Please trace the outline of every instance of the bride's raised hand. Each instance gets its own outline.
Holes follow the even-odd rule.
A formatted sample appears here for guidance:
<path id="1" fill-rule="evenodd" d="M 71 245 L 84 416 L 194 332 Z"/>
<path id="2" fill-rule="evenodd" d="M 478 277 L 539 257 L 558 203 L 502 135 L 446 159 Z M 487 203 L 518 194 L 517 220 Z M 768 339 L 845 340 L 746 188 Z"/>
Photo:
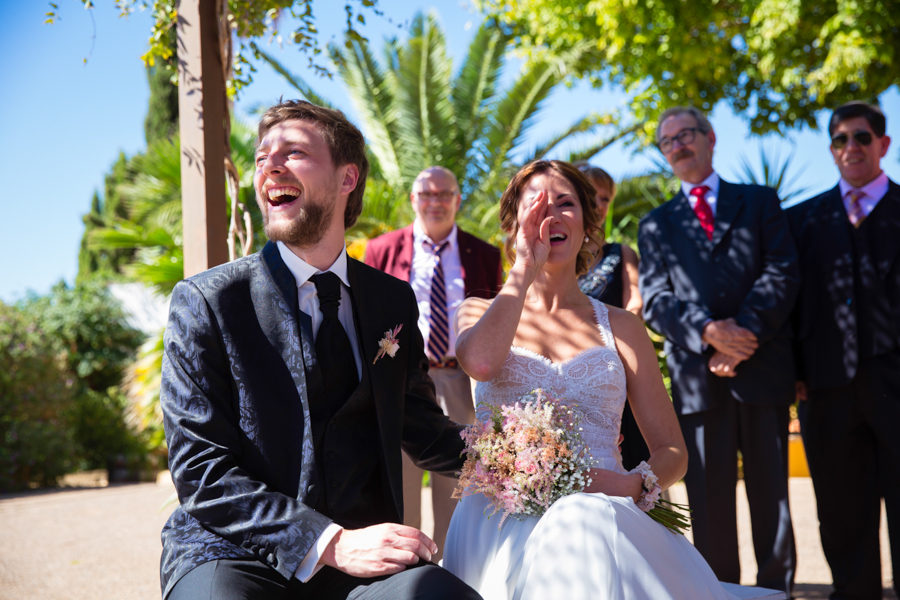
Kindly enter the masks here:
<path id="1" fill-rule="evenodd" d="M 548 216 L 548 209 L 549 197 L 546 191 L 542 190 L 532 197 L 523 199 L 518 212 L 518 230 L 516 236 L 516 255 L 515 264 L 520 265 L 535 276 L 541 270 L 549 255 L 550 249 L 550 243 L 549 228 L 552 217 Z"/>

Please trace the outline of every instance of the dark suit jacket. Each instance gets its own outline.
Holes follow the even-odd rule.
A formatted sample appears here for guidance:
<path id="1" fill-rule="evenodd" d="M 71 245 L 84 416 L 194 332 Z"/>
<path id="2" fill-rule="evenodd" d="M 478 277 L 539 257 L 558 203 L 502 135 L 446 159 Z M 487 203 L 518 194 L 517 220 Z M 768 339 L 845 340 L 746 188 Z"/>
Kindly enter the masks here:
<path id="1" fill-rule="evenodd" d="M 163 530 L 162 585 L 165 596 L 180 577 L 201 563 L 222 558 L 256 558 L 289 579 L 331 520 L 312 509 L 318 493 L 313 484 L 316 474 L 306 374 L 315 361 L 310 318 L 298 310 L 296 281 L 271 241 L 262 252 L 215 268 L 179 283 L 173 292 L 165 343 L 161 395 L 171 470 L 181 504 Z M 401 447 L 425 470 L 448 473 L 462 468 L 460 427 L 448 420 L 437 406 L 417 322 L 417 304 L 409 285 L 351 259 L 347 262 L 362 361 L 376 406 L 380 458 L 386 496 L 393 499 L 386 521 L 402 521 Z M 402 323 L 397 354 L 372 363 L 384 332 Z M 346 481 L 336 494 L 353 494 L 355 481 Z"/>
<path id="2" fill-rule="evenodd" d="M 737 376 L 726 380 L 733 396 L 742 402 L 762 404 L 789 404 L 794 398 L 794 375 L 792 367 L 789 316 L 799 288 L 799 275 L 796 252 L 776 191 L 766 187 L 732 184 L 721 180 L 713 238 L 708 239 L 686 197 L 681 192 L 646 216 L 639 226 L 640 286 L 644 302 L 643 315 L 648 325 L 666 337 L 666 350 L 675 407 L 679 414 L 690 414 L 715 407 L 716 400 L 709 390 L 722 384 L 719 378 L 708 370 L 708 361 L 714 350 L 711 346 L 705 349 L 701 337 L 704 324 L 710 319 L 732 318 L 757 336 L 761 344 L 752 357 L 737 367 Z"/>
<path id="3" fill-rule="evenodd" d="M 501 254 L 499 249 L 458 228 L 457 235 L 466 298 L 471 296 L 489 299 L 493 298 L 503 285 Z M 365 263 L 409 283 L 412 264 L 414 240 L 412 224 L 370 240 L 366 246 Z"/>
<path id="4" fill-rule="evenodd" d="M 854 280 L 853 248 L 847 216 L 838 185 L 827 192 L 791 207 L 786 211 L 799 253 L 802 283 L 794 317 L 798 378 L 806 381 L 811 389 L 844 385 L 854 378 L 858 366 L 857 301 Z M 892 311 L 893 332 L 900 345 L 900 186 L 890 180 L 888 192 L 878 203 L 874 235 L 881 259 L 875 266 L 884 284 Z"/>

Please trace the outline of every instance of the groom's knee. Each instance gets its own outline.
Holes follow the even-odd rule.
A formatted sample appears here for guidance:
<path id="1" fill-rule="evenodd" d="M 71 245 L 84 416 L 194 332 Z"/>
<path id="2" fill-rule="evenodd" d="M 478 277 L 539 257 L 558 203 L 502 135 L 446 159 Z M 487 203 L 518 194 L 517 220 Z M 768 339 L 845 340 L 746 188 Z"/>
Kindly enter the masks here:
<path id="1" fill-rule="evenodd" d="M 481 600 L 481 596 L 468 585 L 445 569 L 438 566 L 429 564 L 421 567 L 410 569 L 392 577 L 396 582 L 394 600 Z"/>

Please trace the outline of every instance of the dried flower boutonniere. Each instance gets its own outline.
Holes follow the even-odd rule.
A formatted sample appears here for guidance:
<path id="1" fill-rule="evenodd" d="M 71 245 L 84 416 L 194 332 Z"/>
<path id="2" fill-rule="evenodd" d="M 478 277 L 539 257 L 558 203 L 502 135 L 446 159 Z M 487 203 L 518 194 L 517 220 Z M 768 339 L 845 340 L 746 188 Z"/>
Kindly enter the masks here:
<path id="1" fill-rule="evenodd" d="M 403 325 L 399 324 L 392 330 L 385 332 L 385 337 L 379 341 L 379 350 L 373 362 L 375 365 L 376 361 L 386 355 L 392 358 L 394 357 L 399 348 L 399 343 L 397 339 L 397 336 Z"/>

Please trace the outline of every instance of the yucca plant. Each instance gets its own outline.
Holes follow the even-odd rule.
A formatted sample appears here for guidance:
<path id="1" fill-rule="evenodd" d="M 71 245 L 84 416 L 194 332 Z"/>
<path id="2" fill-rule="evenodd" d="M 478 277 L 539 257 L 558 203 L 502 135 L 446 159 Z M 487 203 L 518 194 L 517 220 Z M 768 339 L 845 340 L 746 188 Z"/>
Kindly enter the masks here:
<path id="1" fill-rule="evenodd" d="M 777 191 L 782 203 L 786 203 L 808 192 L 809 187 L 797 187 L 797 181 L 803 168 L 798 169 L 792 174 L 788 173 L 792 166 L 795 155 L 789 153 L 783 157 L 780 150 L 768 150 L 760 143 L 759 150 L 760 172 L 755 169 L 746 155 L 741 157 L 742 182 L 772 187 Z"/>

